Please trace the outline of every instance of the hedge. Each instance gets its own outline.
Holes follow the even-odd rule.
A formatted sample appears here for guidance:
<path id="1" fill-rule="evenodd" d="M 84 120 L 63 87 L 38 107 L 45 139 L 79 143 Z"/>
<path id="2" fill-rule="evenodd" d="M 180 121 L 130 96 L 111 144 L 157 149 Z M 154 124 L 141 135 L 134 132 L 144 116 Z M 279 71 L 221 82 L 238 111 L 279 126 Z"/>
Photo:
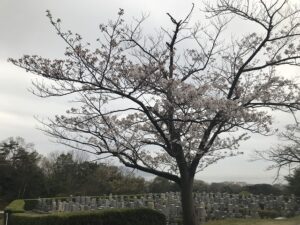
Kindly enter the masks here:
<path id="1" fill-rule="evenodd" d="M 82 212 L 58 213 L 41 214 L 33 213 L 12 213 L 9 218 L 8 225 L 166 225 L 166 220 L 165 216 L 161 213 L 157 211 L 150 209 L 140 208 L 142 209 L 108 209 L 96 211 Z"/>

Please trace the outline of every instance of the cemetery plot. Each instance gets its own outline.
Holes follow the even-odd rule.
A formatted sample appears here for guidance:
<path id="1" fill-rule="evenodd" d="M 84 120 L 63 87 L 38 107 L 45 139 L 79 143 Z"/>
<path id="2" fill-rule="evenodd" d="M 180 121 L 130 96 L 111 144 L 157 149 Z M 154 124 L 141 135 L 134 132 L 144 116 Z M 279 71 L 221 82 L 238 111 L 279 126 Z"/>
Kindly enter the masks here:
<path id="1" fill-rule="evenodd" d="M 197 218 L 203 223 L 208 220 L 231 218 L 272 218 L 280 216 L 289 217 L 289 216 L 300 215 L 300 204 L 294 196 L 285 197 L 283 196 L 277 196 L 251 195 L 247 196 L 234 194 L 220 193 L 194 193 Z M 34 210 L 40 212 L 62 212 L 85 211 L 113 208 L 148 208 L 155 209 L 163 213 L 166 217 L 168 221 L 174 221 L 181 218 L 182 211 L 181 204 L 180 193 L 174 193 L 153 194 L 148 194 L 136 196 L 126 196 L 112 195 L 100 197 L 82 196 L 72 196 L 63 200 L 57 199 L 38 199 L 38 202 Z"/>

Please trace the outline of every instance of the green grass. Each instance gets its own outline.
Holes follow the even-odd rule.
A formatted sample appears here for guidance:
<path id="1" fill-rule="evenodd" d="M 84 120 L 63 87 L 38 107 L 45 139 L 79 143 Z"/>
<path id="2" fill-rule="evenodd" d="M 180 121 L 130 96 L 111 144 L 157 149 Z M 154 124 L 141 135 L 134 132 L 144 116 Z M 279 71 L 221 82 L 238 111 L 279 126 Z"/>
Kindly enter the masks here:
<path id="1" fill-rule="evenodd" d="M 205 224 L 206 225 L 300 225 L 300 216 L 299 216 L 292 218 L 283 220 L 265 219 L 228 219 L 215 221 L 211 221 Z"/>

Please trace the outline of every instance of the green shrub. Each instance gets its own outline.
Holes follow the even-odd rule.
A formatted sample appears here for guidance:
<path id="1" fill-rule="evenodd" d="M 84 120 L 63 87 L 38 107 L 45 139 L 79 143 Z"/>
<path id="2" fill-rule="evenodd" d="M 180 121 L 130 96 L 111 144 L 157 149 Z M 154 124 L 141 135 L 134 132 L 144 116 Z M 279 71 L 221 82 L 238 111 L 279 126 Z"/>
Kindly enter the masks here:
<path id="1" fill-rule="evenodd" d="M 166 225 L 166 220 L 165 216 L 161 213 L 157 211 L 149 209 L 108 209 L 108 210 L 81 212 L 59 213 L 44 214 L 30 213 L 15 213 L 10 215 L 9 221 L 9 225 Z"/>
<path id="2" fill-rule="evenodd" d="M 25 212 L 24 208 L 25 204 L 25 201 L 20 199 L 18 199 L 13 201 L 5 208 L 6 213 L 7 212 L 12 213 L 21 213 Z"/>
<path id="3" fill-rule="evenodd" d="M 250 192 L 246 191 L 242 191 L 239 193 L 239 197 L 244 197 L 242 196 L 247 197 L 248 197 L 252 194 Z"/>

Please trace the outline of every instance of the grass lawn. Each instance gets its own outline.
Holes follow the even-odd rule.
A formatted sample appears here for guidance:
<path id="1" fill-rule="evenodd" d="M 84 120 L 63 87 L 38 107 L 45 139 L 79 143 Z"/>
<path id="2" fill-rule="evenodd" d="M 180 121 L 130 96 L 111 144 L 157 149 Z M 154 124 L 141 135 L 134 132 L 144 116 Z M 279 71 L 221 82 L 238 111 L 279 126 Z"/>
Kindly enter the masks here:
<path id="1" fill-rule="evenodd" d="M 293 218 L 282 220 L 264 219 L 228 219 L 215 221 L 211 221 L 205 224 L 206 225 L 300 225 L 300 216 L 298 216 Z"/>

